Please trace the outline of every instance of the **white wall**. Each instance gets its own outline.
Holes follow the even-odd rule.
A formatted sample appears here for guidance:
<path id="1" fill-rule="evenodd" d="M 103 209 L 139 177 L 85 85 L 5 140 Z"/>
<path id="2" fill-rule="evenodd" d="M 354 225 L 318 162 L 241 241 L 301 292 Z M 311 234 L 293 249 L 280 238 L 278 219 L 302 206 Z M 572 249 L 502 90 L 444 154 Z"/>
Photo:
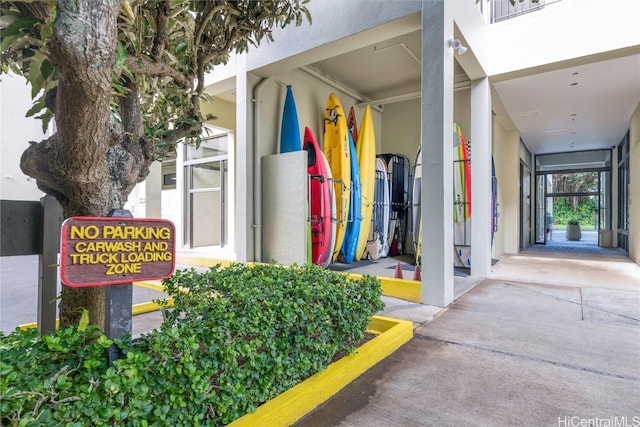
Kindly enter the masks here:
<path id="1" fill-rule="evenodd" d="M 356 100 L 352 97 L 300 70 L 294 70 L 289 72 L 276 75 L 264 88 L 260 97 L 261 106 L 260 129 L 260 146 L 261 156 L 279 153 L 279 142 L 282 113 L 286 91 L 286 85 L 291 85 L 295 100 L 302 138 L 305 126 L 310 128 L 319 144 L 323 146 L 323 137 L 325 106 L 330 93 L 335 92 L 346 112 L 356 104 Z M 382 122 L 380 113 L 372 110 L 376 135 L 376 143 L 379 153 L 381 148 Z M 361 119 L 364 109 L 356 108 L 357 120 Z"/>
<path id="2" fill-rule="evenodd" d="M 42 122 L 31 117 L 25 117 L 25 113 L 31 108 L 32 104 L 30 93 L 31 89 L 24 78 L 10 74 L 3 74 L 0 88 L 0 198 L 4 200 L 39 200 L 44 193 L 37 188 L 35 180 L 23 174 L 19 166 L 21 155 L 28 146 L 29 141 L 40 141 L 50 136 L 42 132 Z"/>
<path id="3" fill-rule="evenodd" d="M 638 28 L 638 18 L 640 14 L 640 2 L 636 0 L 563 0 L 548 5 L 542 10 L 510 19 L 491 25 L 489 29 L 489 56 L 488 71 L 492 76 L 559 62 L 622 49 L 640 44 L 640 32 Z"/>
<path id="4" fill-rule="evenodd" d="M 378 153 L 385 153 L 389 152 L 402 154 L 408 157 L 411 163 L 411 167 L 415 165 L 416 155 L 420 142 L 420 114 L 421 112 L 420 99 L 414 99 L 412 100 L 385 105 L 382 117 L 382 132 L 376 132 L 376 134 L 381 133 L 382 144 Z"/>
<path id="5" fill-rule="evenodd" d="M 494 237 L 494 245 L 493 256 L 497 257 L 505 253 L 519 253 L 520 208 L 520 201 L 519 197 L 520 187 L 519 172 L 520 162 L 519 158 L 520 148 L 519 133 L 515 130 L 507 130 L 496 120 L 494 120 L 494 132 L 493 151 L 496 168 L 496 174 L 498 181 L 498 200 L 499 206 L 498 231 Z"/>
<path id="6" fill-rule="evenodd" d="M 377 42 L 376 36 L 382 40 L 410 32 L 420 28 L 420 14 L 422 2 L 418 0 L 388 1 L 354 0 L 323 0 L 310 2 L 308 6 L 312 19 L 312 25 L 306 22 L 300 27 L 288 26 L 284 29 L 273 29 L 275 43 L 262 43 L 258 49 L 251 49 L 247 59 L 247 70 L 253 70 L 270 65 L 277 72 L 289 70 L 299 65 L 304 65 Z"/>

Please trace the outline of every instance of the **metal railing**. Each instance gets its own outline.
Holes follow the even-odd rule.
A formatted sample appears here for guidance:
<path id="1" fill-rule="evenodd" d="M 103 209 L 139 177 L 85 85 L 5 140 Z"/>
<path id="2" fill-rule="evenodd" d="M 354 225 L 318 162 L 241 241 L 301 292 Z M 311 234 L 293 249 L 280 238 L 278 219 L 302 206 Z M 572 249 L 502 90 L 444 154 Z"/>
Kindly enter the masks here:
<path id="1" fill-rule="evenodd" d="M 512 0 L 490 0 L 491 4 L 491 22 L 494 23 L 519 16 L 528 13 L 540 10 L 550 4 L 555 3 L 562 0 L 516 0 L 512 2 Z"/>

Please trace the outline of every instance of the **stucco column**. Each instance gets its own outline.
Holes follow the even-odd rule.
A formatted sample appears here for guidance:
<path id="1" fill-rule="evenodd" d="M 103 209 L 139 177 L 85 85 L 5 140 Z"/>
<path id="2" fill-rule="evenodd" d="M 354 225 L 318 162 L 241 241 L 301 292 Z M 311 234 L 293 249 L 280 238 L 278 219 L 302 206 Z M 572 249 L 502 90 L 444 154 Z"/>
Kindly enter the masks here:
<path id="1" fill-rule="evenodd" d="M 151 164 L 149 174 L 144 183 L 145 185 L 144 189 L 145 199 L 145 217 L 150 218 L 161 218 L 162 182 L 163 184 L 162 166 L 161 162 L 156 161 Z"/>
<path id="2" fill-rule="evenodd" d="M 488 77 L 471 82 L 471 133 L 472 137 L 471 150 L 472 191 L 471 240 L 471 276 L 487 277 L 491 270 L 491 254 L 492 250 L 491 239 L 491 108 L 491 91 Z"/>
<path id="3" fill-rule="evenodd" d="M 448 47 L 448 40 L 453 37 L 453 21 L 450 13 L 447 9 L 453 6 L 448 2 L 442 1 L 422 0 L 422 89 L 421 106 L 422 206 L 422 303 L 445 307 L 453 301 L 453 174 L 452 170 L 453 154 L 453 72 L 454 50 Z"/>

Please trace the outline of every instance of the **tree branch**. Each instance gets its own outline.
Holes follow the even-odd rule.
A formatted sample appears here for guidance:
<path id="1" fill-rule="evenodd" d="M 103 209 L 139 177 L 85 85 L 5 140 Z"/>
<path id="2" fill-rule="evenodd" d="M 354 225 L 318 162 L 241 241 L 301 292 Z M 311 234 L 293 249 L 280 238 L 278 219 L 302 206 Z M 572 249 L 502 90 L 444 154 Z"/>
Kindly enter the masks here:
<path id="1" fill-rule="evenodd" d="M 30 16 L 46 21 L 50 18 L 51 12 L 51 6 L 50 2 L 40 1 L 36 1 L 29 3 L 19 1 L 17 2 L 12 2 L 10 3 L 19 10 L 22 15 L 26 16 Z"/>
<path id="2" fill-rule="evenodd" d="M 195 67 L 193 68 L 199 68 L 197 67 L 199 59 L 199 51 L 202 40 L 202 36 L 209 22 L 215 14 L 221 11 L 225 11 L 226 13 L 231 15 L 240 16 L 240 12 L 237 10 L 229 7 L 225 5 L 223 5 L 212 8 L 203 19 L 195 35 L 194 40 L 194 59 L 193 59 Z"/>
<path id="3" fill-rule="evenodd" d="M 193 84 L 190 79 L 182 74 L 174 68 L 163 62 L 154 62 L 142 57 L 135 57 L 129 56 L 126 60 L 127 67 L 135 74 L 142 74 L 159 77 L 170 77 L 181 87 L 187 90 L 193 90 Z"/>
<path id="4" fill-rule="evenodd" d="M 156 26 L 157 32 L 153 42 L 152 55 L 155 61 L 160 61 L 168 42 L 168 27 L 169 17 L 171 13 L 171 0 L 159 1 L 156 7 L 157 12 L 156 17 Z"/>
<path id="5" fill-rule="evenodd" d="M 164 136 L 163 141 L 170 146 L 174 147 L 177 142 L 182 139 L 190 135 L 201 132 L 202 128 L 202 124 L 199 122 L 189 126 L 182 126 L 175 129 L 169 132 Z"/>

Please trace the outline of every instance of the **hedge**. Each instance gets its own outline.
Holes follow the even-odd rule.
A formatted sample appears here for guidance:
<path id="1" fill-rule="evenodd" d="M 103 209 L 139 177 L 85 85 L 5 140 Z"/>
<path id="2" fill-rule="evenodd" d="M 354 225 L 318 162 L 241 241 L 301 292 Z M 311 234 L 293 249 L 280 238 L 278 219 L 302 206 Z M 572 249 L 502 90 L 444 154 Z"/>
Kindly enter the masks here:
<path id="1" fill-rule="evenodd" d="M 3 425 L 45 426 L 50 425 L 123 425 L 140 426 L 157 425 L 190 426 L 227 424 L 328 366 L 335 355 L 353 351 L 363 339 L 370 316 L 382 309 L 380 282 L 375 277 L 366 275 L 357 280 L 318 267 L 234 264 L 226 268 L 214 267 L 202 274 L 193 270 L 180 271 L 164 282 L 167 291 L 174 299 L 174 308 L 165 310 L 165 320 L 161 326 L 136 340 L 108 340 L 96 327 L 77 325 L 40 337 L 35 330 L 14 332 L 0 337 L 2 356 L 0 367 L 0 411 Z M 108 366 L 106 349 L 114 343 L 124 356 Z"/>

